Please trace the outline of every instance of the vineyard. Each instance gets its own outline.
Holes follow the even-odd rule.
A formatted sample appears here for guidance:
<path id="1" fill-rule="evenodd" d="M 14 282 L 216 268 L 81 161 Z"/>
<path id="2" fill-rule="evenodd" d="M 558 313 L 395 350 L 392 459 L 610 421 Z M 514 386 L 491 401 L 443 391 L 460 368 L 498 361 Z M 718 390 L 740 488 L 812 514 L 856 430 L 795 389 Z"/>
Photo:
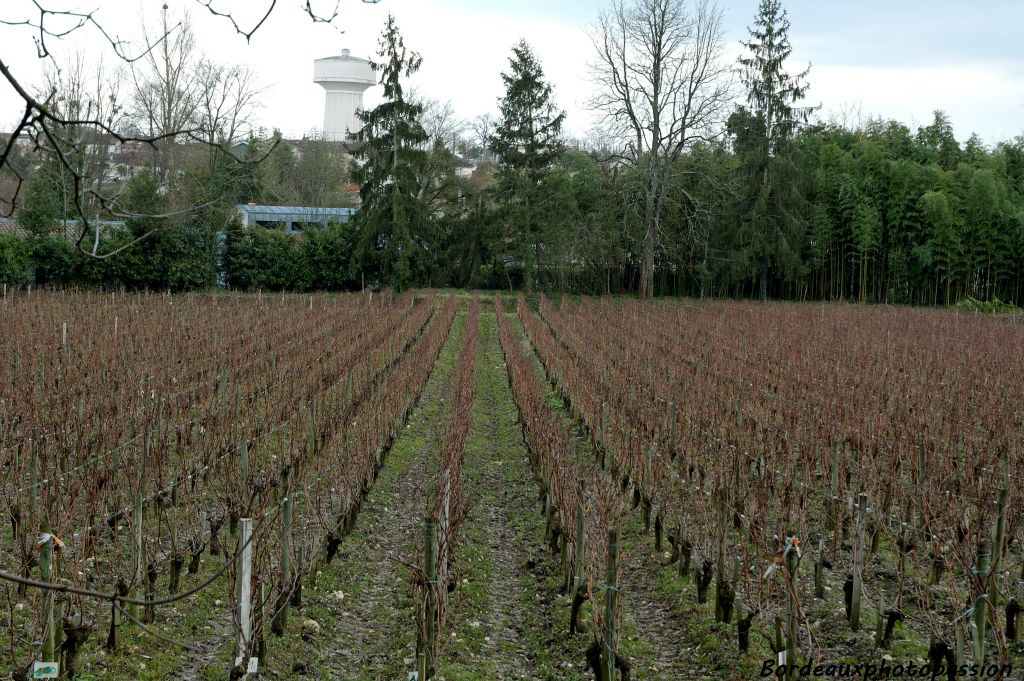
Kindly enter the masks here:
<path id="1" fill-rule="evenodd" d="M 46 663 L 56 663 L 62 679 L 339 678 L 350 679 L 749 679 L 764 674 L 798 678 L 801 666 L 928 666 L 935 678 L 1017 678 L 1024 665 L 1024 531 L 1020 500 L 1024 466 L 1024 327 L 1020 319 L 941 310 L 829 305 L 549 298 L 436 292 L 323 295 L 183 295 L 35 292 L 6 296 L 0 304 L 0 494 L 7 517 L 0 540 L 3 675 L 37 679 Z"/>

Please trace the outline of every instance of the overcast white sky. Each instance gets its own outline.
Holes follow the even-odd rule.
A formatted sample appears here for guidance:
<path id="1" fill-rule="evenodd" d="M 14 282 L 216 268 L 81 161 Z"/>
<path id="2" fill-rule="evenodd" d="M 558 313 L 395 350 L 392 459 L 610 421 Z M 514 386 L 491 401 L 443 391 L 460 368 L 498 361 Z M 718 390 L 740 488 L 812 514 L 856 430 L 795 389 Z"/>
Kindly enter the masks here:
<path id="1" fill-rule="evenodd" d="M 368 56 L 376 50 L 377 39 L 389 11 L 395 14 L 409 47 L 422 53 L 424 64 L 413 83 L 427 97 L 450 101 L 463 119 L 494 111 L 511 46 L 522 36 L 534 46 L 567 116 L 569 134 L 585 135 L 593 123 L 586 104 L 591 89 L 587 66 L 593 51 L 586 32 L 606 0 L 381 0 L 376 4 L 343 0 L 333 26 L 312 23 L 300 8 L 300 0 L 279 0 L 272 16 L 247 45 L 225 19 L 212 17 L 198 0 L 166 0 L 173 14 L 190 11 L 200 47 L 218 61 L 247 63 L 256 70 L 266 88 L 259 123 L 294 137 L 322 126 L 324 93 L 312 80 L 312 60 L 350 49 L 355 56 Z M 1024 134 L 1024 44 L 1019 36 L 1024 23 L 1024 3 L 1020 0 L 860 0 L 856 1 L 788 0 L 795 68 L 812 61 L 810 103 L 823 105 L 822 118 L 849 109 L 900 120 L 913 127 L 929 121 L 934 108 L 948 111 L 961 140 L 976 130 L 988 143 Z M 151 23 L 158 21 L 162 0 L 45 0 L 51 7 L 98 9 L 96 16 L 113 35 L 138 42 L 143 15 Z M 0 26 L 0 57 L 24 82 L 37 82 L 40 70 L 30 29 Z M 758 0 L 723 0 L 726 39 L 735 54 L 757 9 Z M 62 56 L 82 47 L 91 55 L 113 56 L 96 32 L 83 29 L 73 39 L 51 43 Z M 214 8 L 234 11 L 240 24 L 250 25 L 271 0 L 212 0 Z M 10 129 L 22 109 L 7 83 L 0 80 L 0 127 Z M 34 18 L 30 0 L 1 0 L 0 20 Z M 313 0 L 313 6 L 329 15 L 336 0 Z M 375 90 L 368 91 L 366 105 L 375 104 Z"/>

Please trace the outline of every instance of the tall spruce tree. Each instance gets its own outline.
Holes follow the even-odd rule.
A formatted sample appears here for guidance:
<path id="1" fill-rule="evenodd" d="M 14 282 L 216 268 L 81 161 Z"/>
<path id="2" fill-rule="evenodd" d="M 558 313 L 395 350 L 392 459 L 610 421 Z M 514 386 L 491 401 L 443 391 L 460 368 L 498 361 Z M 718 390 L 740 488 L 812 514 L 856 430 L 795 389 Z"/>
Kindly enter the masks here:
<path id="1" fill-rule="evenodd" d="M 429 207 L 419 195 L 419 178 L 428 157 L 424 147 L 428 137 L 421 123 L 422 106 L 406 98 L 401 81 L 417 71 L 422 63 L 420 54 L 407 50 L 393 15 L 389 17 L 379 42 L 381 61 L 372 63 L 383 87 L 383 101 L 374 109 L 358 114 L 364 125 L 357 136 L 361 144 L 356 154 L 365 162 L 353 173 L 360 184 L 361 207 L 356 216 L 359 241 L 355 255 L 357 267 L 368 280 L 402 289 L 420 283 L 428 282 L 432 223 Z"/>
<path id="2" fill-rule="evenodd" d="M 67 173 L 56 161 L 49 161 L 41 165 L 33 177 L 17 219 L 20 225 L 35 237 L 45 237 L 56 231 L 58 226 L 68 213 L 63 196 L 62 186 L 68 183 Z"/>
<path id="3" fill-rule="evenodd" d="M 730 118 L 729 127 L 742 166 L 741 180 L 746 187 L 739 210 L 739 248 L 743 261 L 757 273 L 760 298 L 767 298 L 769 276 L 793 282 L 802 272 L 801 248 L 807 230 L 801 184 L 802 176 L 795 162 L 793 140 L 800 125 L 806 122 L 813 108 L 796 106 L 807 94 L 809 68 L 796 75 L 789 75 L 784 66 L 792 51 L 789 39 L 790 24 L 780 0 L 761 0 L 754 25 L 748 29 L 751 39 L 742 43 L 750 54 L 739 59 L 742 80 L 747 92 L 747 107 L 742 107 Z"/>
<path id="4" fill-rule="evenodd" d="M 525 286 L 533 290 L 543 257 L 544 243 L 558 226 L 556 216 L 546 209 L 546 203 L 554 193 L 550 191 L 554 168 L 563 151 L 561 128 L 565 115 L 552 101 L 552 86 L 544 80 L 543 69 L 528 43 L 522 39 L 513 49 L 509 73 L 501 73 L 507 93 L 499 102 L 501 118 L 491 139 L 491 148 L 499 156 L 498 187 L 501 196 L 502 220 L 506 234 L 514 239 L 517 254 L 525 266 Z"/>

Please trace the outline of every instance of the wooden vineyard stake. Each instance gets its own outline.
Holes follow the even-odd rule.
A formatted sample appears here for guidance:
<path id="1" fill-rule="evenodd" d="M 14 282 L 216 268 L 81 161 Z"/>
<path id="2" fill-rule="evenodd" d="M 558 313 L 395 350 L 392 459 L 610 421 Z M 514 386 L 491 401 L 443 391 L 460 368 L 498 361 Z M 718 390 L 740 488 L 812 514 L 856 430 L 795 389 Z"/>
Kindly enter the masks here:
<path id="1" fill-rule="evenodd" d="M 599 451 L 600 463 L 602 469 L 607 469 L 607 459 L 606 418 L 607 404 L 602 401 L 601 409 L 599 417 L 600 441 Z"/>
<path id="2" fill-rule="evenodd" d="M 292 579 L 292 589 L 290 603 L 292 607 L 299 608 L 302 606 L 302 585 L 304 574 L 302 566 L 305 566 L 305 544 L 300 541 L 296 547 L 297 561 L 296 561 L 298 569 L 295 573 Z"/>
<path id="3" fill-rule="evenodd" d="M 423 621 L 420 625 L 418 659 L 418 673 L 417 680 L 424 681 L 433 673 L 436 630 L 437 606 L 436 596 L 437 566 L 437 555 L 438 547 L 437 543 L 436 522 L 433 517 L 427 517 L 424 522 L 424 557 L 423 570 L 425 578 L 424 588 Z"/>
<path id="4" fill-rule="evenodd" d="M 961 623 L 956 623 L 954 626 L 955 633 L 954 638 L 955 643 L 954 656 L 954 660 L 957 667 L 964 663 L 964 655 L 965 643 L 964 628 Z"/>
<path id="5" fill-rule="evenodd" d="M 692 551 L 693 577 L 697 590 L 698 603 L 706 603 L 706 594 L 702 584 L 703 565 L 703 561 L 699 553 L 694 548 Z"/>
<path id="6" fill-rule="evenodd" d="M 675 450 L 677 423 L 678 416 L 676 403 L 670 402 L 670 408 L 668 434 L 668 443 L 670 458 L 674 460 L 676 455 Z"/>
<path id="7" fill-rule="evenodd" d="M 551 538 L 554 525 L 553 520 L 554 512 L 550 494 L 546 493 L 544 497 L 545 535 L 545 539 L 547 540 Z M 550 489 L 546 484 L 546 489 Z"/>
<path id="8" fill-rule="evenodd" d="M 111 625 L 106 643 L 106 647 L 109 651 L 113 652 L 119 649 L 121 642 L 121 636 L 123 617 L 123 613 L 121 612 L 119 599 L 115 599 L 111 607 Z M 116 592 L 119 597 L 127 597 L 128 593 L 128 588 L 123 579 L 119 579 L 116 586 Z"/>
<path id="9" fill-rule="evenodd" d="M 234 666 L 247 665 L 247 659 L 252 653 L 252 558 L 253 554 L 252 539 L 252 518 L 242 518 L 239 522 L 239 545 L 240 551 L 238 567 L 238 577 L 236 581 L 236 608 L 235 625 L 236 629 L 235 662 Z"/>
<path id="10" fill-rule="evenodd" d="M 586 547 L 585 508 L 581 493 L 581 499 L 577 504 L 575 527 L 576 532 L 572 568 L 572 603 L 570 619 L 570 634 L 574 634 L 579 628 L 579 616 L 582 605 L 587 596 L 586 591 Z"/>
<path id="11" fill-rule="evenodd" d="M 36 527 L 38 522 L 39 492 L 39 461 L 37 437 L 33 437 L 31 445 L 31 471 L 29 511 L 29 528 Z M 28 529 L 27 543 L 31 545 L 31 529 Z"/>
<path id="12" fill-rule="evenodd" d="M 135 497 L 134 516 L 133 574 L 132 583 L 134 589 L 132 596 L 134 600 L 140 600 L 140 596 L 144 594 L 145 566 L 145 560 L 143 540 L 144 534 L 145 493 L 146 467 L 149 456 L 151 444 L 151 435 L 148 425 L 143 435 L 143 445 L 142 458 L 139 469 L 139 479 Z M 126 609 L 132 618 L 139 619 L 139 605 L 134 603 L 129 603 Z"/>
<path id="13" fill-rule="evenodd" d="M 1005 527 L 1009 488 L 1009 474 L 1006 461 L 1004 461 L 1001 484 L 998 499 L 998 511 L 993 536 L 991 567 L 991 573 L 993 577 L 988 584 L 988 594 L 989 606 L 997 613 L 998 607 L 998 596 L 999 592 L 997 579 L 1005 546 Z"/>
<path id="14" fill-rule="evenodd" d="M 876 621 L 875 636 L 874 640 L 875 646 L 881 648 L 883 645 L 884 629 L 885 625 L 884 604 L 880 595 L 878 595 L 878 599 L 876 605 Z"/>
<path id="15" fill-rule="evenodd" d="M 315 423 L 316 403 L 316 397 L 314 393 L 310 400 L 308 418 L 309 440 L 308 448 L 311 455 L 316 456 L 319 450 L 317 440 Z"/>
<path id="16" fill-rule="evenodd" d="M 862 575 L 864 550 L 864 540 L 867 506 L 867 497 L 866 493 L 861 493 L 858 498 L 857 511 L 857 537 L 854 549 L 854 557 L 852 581 L 852 591 L 850 599 L 850 626 L 852 631 L 858 631 L 860 624 Z"/>
<path id="17" fill-rule="evenodd" d="M 570 546 L 565 532 L 559 532 L 558 539 L 560 562 L 563 574 L 562 593 L 569 594 L 573 583 L 573 575 L 572 562 L 570 559 Z"/>
<path id="18" fill-rule="evenodd" d="M 282 469 L 282 493 L 284 497 L 282 501 L 280 570 L 281 578 L 280 590 L 272 623 L 272 632 L 279 636 L 283 635 L 287 624 L 287 613 L 292 590 L 291 545 L 291 535 L 293 502 L 288 485 L 288 467 Z"/>
<path id="19" fill-rule="evenodd" d="M 719 495 L 718 504 L 718 533 L 716 571 L 715 616 L 717 622 L 729 622 L 732 596 L 729 592 L 728 578 L 725 565 L 727 521 L 727 509 L 724 489 Z"/>
<path id="20" fill-rule="evenodd" d="M 737 596 L 734 602 L 734 608 L 737 619 L 738 647 L 741 652 L 746 652 L 749 648 L 749 630 L 750 624 L 745 618 L 743 603 L 741 598 Z"/>
<path id="21" fill-rule="evenodd" d="M 605 602 L 604 625 L 602 633 L 602 649 L 600 681 L 614 681 L 615 677 L 616 653 L 617 649 L 616 628 L 616 614 L 618 597 L 617 574 L 619 543 L 619 528 L 611 528 L 608 534 L 608 550 L 605 590 Z"/>
<path id="22" fill-rule="evenodd" d="M 712 564 L 704 560 L 696 549 L 693 549 L 693 560 L 692 558 L 694 578 L 696 585 L 698 603 L 703 604 L 707 603 L 708 590 L 712 580 L 713 576 Z"/>
<path id="23" fill-rule="evenodd" d="M 934 587 L 938 585 L 945 569 L 945 560 L 941 555 L 935 554 L 932 558 L 931 569 L 929 575 L 929 585 Z"/>
<path id="24" fill-rule="evenodd" d="M 65 598 L 62 598 L 53 603 L 53 610 L 52 621 L 54 625 L 55 634 L 66 634 L 65 640 L 59 643 L 55 639 L 55 662 L 61 663 L 66 661 L 68 663 L 65 667 L 64 672 L 65 676 L 68 676 L 67 670 L 72 668 L 72 662 L 75 649 L 70 647 L 71 639 L 71 632 L 67 632 L 62 626 L 62 621 L 64 616 Z M 72 676 L 69 678 L 76 678 Z"/>
<path id="25" fill-rule="evenodd" d="M 774 645 L 772 646 L 773 652 L 780 656 L 779 662 L 786 662 L 781 657 L 785 655 L 786 645 L 783 634 L 784 626 L 782 616 L 776 615 L 774 619 Z"/>
<path id="26" fill-rule="evenodd" d="M 248 492 L 249 472 L 249 444 L 247 440 L 243 440 L 241 446 L 239 464 L 241 477 L 243 497 Z"/>
<path id="27" fill-rule="evenodd" d="M 184 564 L 184 555 L 179 547 L 177 523 L 172 517 L 173 511 L 176 506 L 178 489 L 180 484 L 180 480 L 176 479 L 172 487 L 171 507 L 164 510 L 164 518 L 169 530 L 169 533 L 172 553 L 170 563 L 169 590 L 171 594 L 177 593 L 180 583 L 180 576 L 181 570 Z"/>
<path id="28" fill-rule="evenodd" d="M 586 539 L 584 508 L 584 504 L 581 500 L 577 506 L 576 514 L 574 559 L 573 566 L 573 578 L 572 593 L 577 595 L 583 587 L 586 577 L 585 573 Z"/>
<path id="29" fill-rule="evenodd" d="M 133 519 L 135 526 L 133 550 L 133 576 L 132 583 L 135 587 L 133 598 L 137 600 L 141 592 L 144 575 L 143 536 L 144 504 L 144 496 L 141 489 L 136 495 Z M 139 605 L 130 602 L 127 606 L 128 614 L 137 619 L 139 615 Z"/>
<path id="30" fill-rule="evenodd" d="M 28 522 L 23 524 L 25 528 L 24 550 L 26 555 L 31 555 L 33 538 L 31 534 L 32 528 L 37 526 L 38 499 L 39 489 L 39 474 L 38 453 L 36 447 L 36 438 L 35 434 L 30 442 L 31 454 L 29 513 Z M 30 563 L 26 560 L 23 577 L 31 577 Z M 27 589 L 26 584 L 19 584 L 18 589 L 19 596 L 24 597 Z"/>
<path id="31" fill-rule="evenodd" d="M 799 633 L 799 607 L 797 601 L 797 578 L 800 556 L 798 544 L 794 537 L 787 544 L 784 555 L 786 589 L 785 610 L 785 633 L 786 639 L 785 646 L 788 669 L 793 670 L 798 662 L 798 653 L 797 644 Z M 795 678 L 795 673 L 790 673 L 787 678 Z"/>
<path id="32" fill-rule="evenodd" d="M 992 548 L 988 539 L 983 539 L 978 542 L 975 571 L 979 586 L 974 604 L 972 636 L 972 654 L 975 665 L 980 667 L 984 662 L 985 637 L 988 614 L 988 598 L 984 586 L 990 572 L 992 553 Z"/>
<path id="33" fill-rule="evenodd" d="M 42 588 L 40 595 L 40 613 L 43 626 L 42 662 L 56 662 L 55 651 L 56 634 L 53 608 L 54 602 L 53 593 L 48 589 Z M 54 543 L 48 522 L 42 521 L 39 526 L 40 530 L 39 544 L 40 552 L 40 580 L 44 582 L 53 582 L 53 557 Z"/>
<path id="34" fill-rule="evenodd" d="M 840 508 L 838 496 L 840 476 L 840 445 L 836 444 L 832 449 L 830 488 L 831 496 L 829 505 L 831 512 L 827 520 L 827 527 L 833 529 L 837 529 L 841 521 L 839 520 L 840 512 Z"/>

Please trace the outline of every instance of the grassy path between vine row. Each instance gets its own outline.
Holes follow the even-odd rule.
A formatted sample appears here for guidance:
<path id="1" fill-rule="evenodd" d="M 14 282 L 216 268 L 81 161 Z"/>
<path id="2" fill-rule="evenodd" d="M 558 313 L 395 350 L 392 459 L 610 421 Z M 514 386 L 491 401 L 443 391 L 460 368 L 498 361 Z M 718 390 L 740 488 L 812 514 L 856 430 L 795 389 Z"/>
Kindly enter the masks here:
<path id="1" fill-rule="evenodd" d="M 358 516 L 355 529 L 345 539 L 334 561 L 323 567 L 314 587 L 303 589 L 303 609 L 295 614 L 284 638 L 267 637 L 268 651 L 266 665 L 282 678 L 343 679 L 347 680 L 405 679 L 415 656 L 415 614 L 411 573 L 400 562 L 415 563 L 423 517 L 433 498 L 433 474 L 450 408 L 451 381 L 458 358 L 466 314 L 457 314 L 452 329 L 416 408 L 412 411 L 405 429 L 392 446 L 379 475 Z M 319 624 L 319 631 L 311 635 L 302 623 L 310 618 Z"/>
<path id="2" fill-rule="evenodd" d="M 474 404 L 462 473 L 463 489 L 472 510 L 460 529 L 456 568 L 462 582 L 449 603 L 448 632 L 438 674 L 446 680 L 476 681 L 514 679 L 578 679 L 583 657 L 568 638 L 568 601 L 557 594 L 557 559 L 550 554 L 544 540 L 544 524 L 516 406 L 508 379 L 493 312 L 483 311 L 480 317 L 480 332 L 476 362 Z"/>
<path id="3" fill-rule="evenodd" d="M 460 529 L 454 568 L 459 582 L 450 599 L 446 632 L 437 677 L 452 681 L 511 679 L 581 680 L 590 676 L 583 673 L 583 637 L 568 638 L 569 600 L 558 593 L 558 563 L 544 542 L 544 523 L 497 334 L 494 313 L 486 310 L 480 316 L 480 337 L 476 356 L 474 402 L 462 473 L 463 487 L 471 512 Z M 315 587 L 304 589 L 304 605 L 283 639 L 268 638 L 268 667 L 281 676 L 354 680 L 405 679 L 415 664 L 415 610 L 410 574 L 398 561 L 416 562 L 423 517 L 431 507 L 437 458 L 449 414 L 451 386 L 467 315 L 461 310 L 406 431 L 395 443 L 357 521 L 356 529 L 345 541 L 334 564 L 324 567 Z M 303 641 L 301 621 L 310 617 L 320 625 L 320 633 Z"/>

